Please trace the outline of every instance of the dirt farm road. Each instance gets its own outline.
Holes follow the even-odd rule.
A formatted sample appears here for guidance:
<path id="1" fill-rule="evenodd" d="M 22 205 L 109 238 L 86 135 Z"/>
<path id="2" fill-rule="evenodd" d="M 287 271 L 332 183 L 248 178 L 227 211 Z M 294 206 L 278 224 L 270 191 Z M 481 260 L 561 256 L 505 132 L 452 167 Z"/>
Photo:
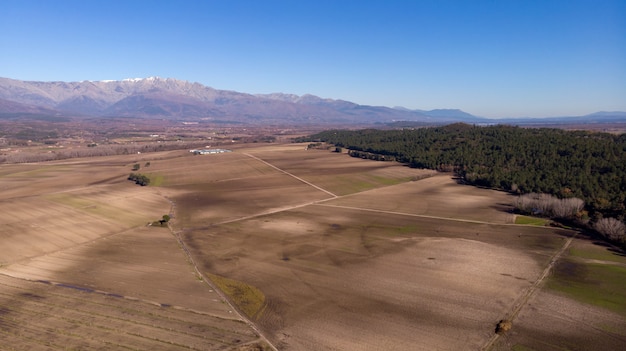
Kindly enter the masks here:
<path id="1" fill-rule="evenodd" d="M 513 308 L 505 319 L 511 322 L 513 322 L 524 306 L 526 306 L 531 297 L 533 296 L 540 287 L 542 283 L 549 274 L 553 267 L 570 245 L 576 235 L 568 238 L 560 249 L 554 255 L 542 273 L 542 274 L 532 285 L 525 294 L 524 294 L 513 304 Z M 487 343 L 482 347 L 481 351 L 487 351 L 491 349 L 494 344 L 499 338 L 500 334 L 494 333 Z"/>
<path id="2" fill-rule="evenodd" d="M 202 278 L 202 282 L 208 285 L 230 308 L 239 319 L 247 324 L 250 328 L 256 332 L 259 337 L 259 340 L 267 344 L 273 351 L 278 351 L 277 347 L 270 341 L 252 321 L 248 318 L 228 299 L 224 293 L 213 284 L 209 278 L 202 273 L 184 241 L 181 237 L 179 232 L 175 231 L 168 222 L 168 227 L 171 233 L 177 241 L 187 259 L 198 276 Z"/>
<path id="3" fill-rule="evenodd" d="M 309 182 L 293 174 L 281 169 L 270 163 L 250 154 L 246 153 L 243 154 L 247 156 L 263 163 L 273 168 L 298 180 L 319 190 L 328 194 L 334 198 L 338 197 L 337 195 L 316 185 Z"/>

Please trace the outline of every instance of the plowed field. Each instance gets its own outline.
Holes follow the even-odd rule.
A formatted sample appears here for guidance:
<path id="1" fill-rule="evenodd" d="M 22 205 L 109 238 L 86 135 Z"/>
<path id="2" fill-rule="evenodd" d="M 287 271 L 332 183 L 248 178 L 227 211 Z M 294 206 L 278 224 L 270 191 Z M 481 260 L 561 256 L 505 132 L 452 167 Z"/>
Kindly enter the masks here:
<path id="1" fill-rule="evenodd" d="M 626 257 L 614 248 L 597 245 L 580 232 L 544 226 L 516 225 L 510 206 L 512 197 L 502 192 L 459 185 L 450 175 L 409 168 L 395 163 L 364 160 L 324 150 L 306 150 L 303 144 L 236 145 L 231 153 L 195 156 L 186 151 L 71 160 L 38 164 L 4 165 L 0 168 L 0 210 L 5 215 L 0 237 L 0 350 L 102 349 L 197 350 L 577 350 L 626 348 L 626 296 L 622 293 L 626 279 Z M 138 172 L 149 177 L 152 185 L 143 188 L 126 179 L 134 163 L 141 166 Z M 512 318 L 512 329 L 502 336 L 493 334 L 499 319 Z M 167 213 L 172 219 L 163 226 L 158 222 Z"/>

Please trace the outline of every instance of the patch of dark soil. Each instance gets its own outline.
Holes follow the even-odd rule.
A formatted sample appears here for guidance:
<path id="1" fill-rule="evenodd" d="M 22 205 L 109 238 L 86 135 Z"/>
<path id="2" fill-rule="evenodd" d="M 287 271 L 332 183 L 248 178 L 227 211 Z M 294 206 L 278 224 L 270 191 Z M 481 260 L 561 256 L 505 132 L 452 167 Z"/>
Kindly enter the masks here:
<path id="1" fill-rule="evenodd" d="M 559 260 L 554 267 L 554 275 L 560 277 L 561 279 L 573 281 L 583 281 L 587 275 L 587 270 L 586 265 L 576 262 L 572 260 Z"/>
<path id="2" fill-rule="evenodd" d="M 39 295 L 28 292 L 22 292 L 24 293 L 20 293 L 20 296 L 30 299 L 44 299 L 44 297 Z"/>
<path id="3" fill-rule="evenodd" d="M 56 286 L 66 288 L 68 288 L 80 291 L 89 293 L 93 293 L 95 291 L 92 289 L 78 286 L 62 283 L 58 283 L 60 284 L 56 284 Z"/>

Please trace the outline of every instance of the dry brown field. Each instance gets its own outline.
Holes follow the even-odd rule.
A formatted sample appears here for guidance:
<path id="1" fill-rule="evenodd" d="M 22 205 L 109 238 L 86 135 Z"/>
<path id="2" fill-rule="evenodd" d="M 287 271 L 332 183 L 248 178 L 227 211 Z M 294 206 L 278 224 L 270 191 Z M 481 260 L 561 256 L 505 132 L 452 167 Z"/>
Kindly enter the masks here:
<path id="1" fill-rule="evenodd" d="M 134 163 L 165 162 L 173 157 L 188 156 L 186 152 L 81 159 L 38 164 L 2 165 L 0 173 L 0 208 L 6 216 L 0 235 L 0 350 L 103 349 L 194 350 L 254 349 L 263 345 L 257 332 L 241 319 L 218 293 L 199 276 L 175 237 L 167 227 L 147 225 L 173 211 L 173 203 L 155 187 L 141 187 L 126 180 Z"/>
<path id="2" fill-rule="evenodd" d="M 196 156 L 180 151 L 0 167 L 0 209 L 9 216 L 0 234 L 0 334 L 3 340 L 0 349 L 166 349 L 227 350 L 264 349 L 297 350 L 484 350 L 620 349 L 625 345 L 626 315 L 580 301 L 550 287 L 550 282 L 570 273 L 562 263 L 626 265 L 626 258 L 608 253 L 569 229 L 516 225 L 510 209 L 511 197 L 505 193 L 456 184 L 450 175 L 405 167 L 396 163 L 364 160 L 324 150 L 305 150 L 304 144 L 233 144 L 231 153 Z M 150 176 L 151 186 L 142 187 L 125 180 L 134 162 L 141 165 L 140 173 Z M 513 318 L 513 329 L 505 335 L 494 335 L 498 320 Z M 168 228 L 149 224 L 165 214 L 173 215 Z"/>

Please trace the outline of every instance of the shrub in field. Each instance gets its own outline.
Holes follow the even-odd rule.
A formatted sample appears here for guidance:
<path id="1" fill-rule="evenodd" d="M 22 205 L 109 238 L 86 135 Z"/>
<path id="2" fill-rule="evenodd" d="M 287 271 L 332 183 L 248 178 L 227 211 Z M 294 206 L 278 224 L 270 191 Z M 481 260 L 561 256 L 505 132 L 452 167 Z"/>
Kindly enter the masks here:
<path id="1" fill-rule="evenodd" d="M 162 226 L 170 221 L 171 217 L 170 216 L 166 214 L 167 215 L 163 215 L 161 220 L 159 220 L 160 225 Z"/>
<path id="2" fill-rule="evenodd" d="M 498 334 L 502 334 L 507 332 L 508 331 L 512 328 L 512 322 L 508 320 L 502 320 L 497 324 L 495 332 Z"/>

